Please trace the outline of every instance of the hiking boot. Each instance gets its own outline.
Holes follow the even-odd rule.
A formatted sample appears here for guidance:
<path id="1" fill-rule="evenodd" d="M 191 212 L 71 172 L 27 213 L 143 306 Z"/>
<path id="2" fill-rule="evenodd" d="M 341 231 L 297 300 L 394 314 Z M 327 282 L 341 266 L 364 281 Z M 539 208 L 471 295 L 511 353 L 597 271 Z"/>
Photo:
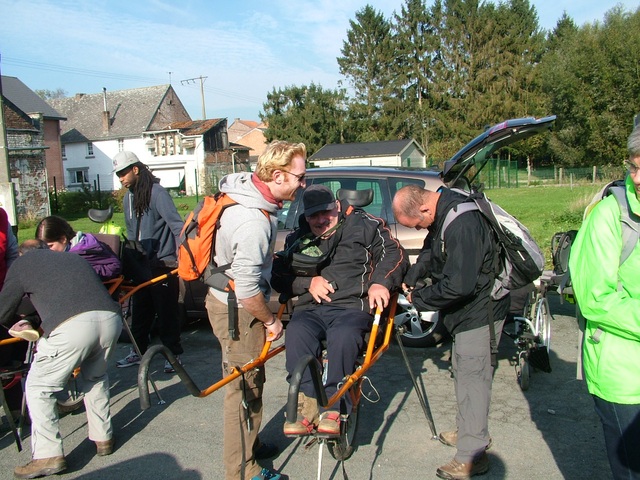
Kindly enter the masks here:
<path id="1" fill-rule="evenodd" d="M 175 373 L 175 369 L 171 363 L 167 360 L 166 359 L 164 366 L 164 372 L 168 374 L 171 373 Z M 175 355 L 176 361 L 181 365 L 183 364 L 182 363 L 179 355 Z"/>
<path id="2" fill-rule="evenodd" d="M 338 411 L 327 411 L 322 413 L 320 417 L 320 421 L 317 428 L 317 432 L 322 434 L 331 435 L 340 435 L 340 415 Z"/>
<path id="3" fill-rule="evenodd" d="M 482 454 L 471 462 L 461 463 L 454 459 L 448 463 L 438 468 L 435 474 L 440 478 L 451 480 L 465 480 L 477 475 L 482 475 L 488 472 L 489 468 L 489 460 L 487 455 L 484 451 Z"/>
<path id="4" fill-rule="evenodd" d="M 114 438 L 104 441 L 95 441 L 98 456 L 105 456 L 113 454 L 114 444 Z"/>
<path id="5" fill-rule="evenodd" d="M 60 472 L 66 470 L 67 466 L 66 461 L 64 456 L 55 456 L 57 457 L 52 457 L 40 459 L 35 459 L 23 466 L 14 467 L 14 477 L 19 478 L 30 479 L 39 477 L 52 475 Z"/>
<path id="6" fill-rule="evenodd" d="M 438 437 L 438 440 L 445 445 L 453 447 L 457 447 L 457 440 L 458 434 L 457 430 L 455 431 L 441 432 Z M 492 445 L 492 438 L 490 437 L 487 445 L 484 450 L 490 449 Z"/>
<path id="7" fill-rule="evenodd" d="M 259 475 L 252 477 L 252 479 L 250 480 L 279 480 L 283 477 L 279 473 L 271 471 L 266 468 L 262 468 L 262 469 Z"/>
<path id="8" fill-rule="evenodd" d="M 290 436 L 308 435 L 312 433 L 319 420 L 319 412 L 316 398 L 308 397 L 302 393 L 298 393 L 298 401 L 297 418 L 295 422 L 285 421 L 283 431 L 285 435 Z"/>
<path id="9" fill-rule="evenodd" d="M 129 366 L 139 365 L 141 361 L 141 357 L 132 349 L 130 349 L 130 353 L 124 358 L 116 362 L 116 366 L 120 368 L 131 367 Z"/>

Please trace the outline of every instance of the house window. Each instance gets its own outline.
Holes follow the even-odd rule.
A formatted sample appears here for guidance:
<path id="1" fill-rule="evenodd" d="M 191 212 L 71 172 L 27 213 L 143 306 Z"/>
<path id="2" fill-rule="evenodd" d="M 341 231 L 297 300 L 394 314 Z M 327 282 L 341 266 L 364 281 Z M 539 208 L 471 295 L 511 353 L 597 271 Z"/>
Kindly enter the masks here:
<path id="1" fill-rule="evenodd" d="M 87 156 L 94 156 L 93 146 L 92 142 L 88 142 L 87 145 Z"/>
<path id="2" fill-rule="evenodd" d="M 89 183 L 88 176 L 88 168 L 84 168 L 82 169 L 77 169 L 69 170 L 70 175 L 72 184 L 85 184 Z"/>
<path id="3" fill-rule="evenodd" d="M 65 159 L 66 161 L 66 147 L 65 145 L 61 145 L 61 155 L 64 161 Z"/>
<path id="4" fill-rule="evenodd" d="M 118 151 L 120 152 L 124 151 L 124 139 L 118 139 Z"/>

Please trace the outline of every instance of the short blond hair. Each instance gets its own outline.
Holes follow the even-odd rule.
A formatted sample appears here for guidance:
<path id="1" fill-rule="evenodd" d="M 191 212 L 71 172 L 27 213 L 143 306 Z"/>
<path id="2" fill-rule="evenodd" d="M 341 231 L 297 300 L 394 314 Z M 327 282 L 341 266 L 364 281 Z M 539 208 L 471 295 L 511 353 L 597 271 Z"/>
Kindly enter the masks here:
<path id="1" fill-rule="evenodd" d="M 270 143 L 265 151 L 259 156 L 255 171 L 255 173 L 262 182 L 267 182 L 272 180 L 273 171 L 285 169 L 291 165 L 293 158 L 300 156 L 306 161 L 306 146 L 302 143 L 293 143 L 277 140 Z"/>

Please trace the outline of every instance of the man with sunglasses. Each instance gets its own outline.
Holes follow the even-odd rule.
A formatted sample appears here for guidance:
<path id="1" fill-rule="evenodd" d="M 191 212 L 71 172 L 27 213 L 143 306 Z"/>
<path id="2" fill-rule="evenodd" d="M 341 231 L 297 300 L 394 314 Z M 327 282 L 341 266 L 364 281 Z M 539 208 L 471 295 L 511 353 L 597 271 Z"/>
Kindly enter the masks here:
<path id="1" fill-rule="evenodd" d="M 582 348 L 584 377 L 595 404 L 595 409 L 601 420 L 610 466 L 615 479 L 640 479 L 640 379 L 640 268 L 640 249 L 637 244 L 627 259 L 622 261 L 623 232 L 620 207 L 614 195 L 609 195 L 600 201 L 586 217 L 571 248 L 569 265 L 574 293 L 586 324 Z M 628 158 L 624 163 L 628 171 L 625 181 L 625 192 L 629 210 L 630 224 L 634 224 L 636 243 L 640 226 L 640 126 L 636 126 L 628 140 Z"/>
<path id="2" fill-rule="evenodd" d="M 271 287 L 269 281 L 277 230 L 277 212 L 287 200 L 294 200 L 297 190 L 305 187 L 306 149 L 305 144 L 273 141 L 260 156 L 254 173 L 245 172 L 226 175 L 220 182 L 219 189 L 238 203 L 225 210 L 220 218 L 215 241 L 215 261 L 217 265 L 231 265 L 224 273 L 234 281 L 237 307 L 228 292 L 210 288 L 205 303 L 212 328 L 221 345 L 223 374 L 228 376 L 236 366 L 242 365 L 259 356 L 265 342 L 265 329 L 270 341 L 282 337 L 283 324 L 271 311 L 268 304 Z M 263 411 L 262 397 L 265 373 L 262 365 L 225 386 L 224 413 L 224 438 L 223 457 L 226 479 L 278 480 L 281 475 L 259 466 L 255 458 L 266 458 L 277 453 L 275 447 L 262 446 L 258 437 Z"/>

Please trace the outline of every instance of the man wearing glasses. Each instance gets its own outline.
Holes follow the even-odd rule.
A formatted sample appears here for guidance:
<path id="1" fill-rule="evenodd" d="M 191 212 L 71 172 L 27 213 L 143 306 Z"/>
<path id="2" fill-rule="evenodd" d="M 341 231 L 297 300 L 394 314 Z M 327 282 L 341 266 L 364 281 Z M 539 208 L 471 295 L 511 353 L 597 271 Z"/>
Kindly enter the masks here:
<path id="1" fill-rule="evenodd" d="M 220 182 L 219 189 L 238 203 L 226 209 L 221 217 L 215 240 L 215 261 L 217 265 L 231 265 L 224 273 L 234 280 L 237 306 L 227 292 L 210 288 L 205 303 L 212 328 L 221 345 L 223 373 L 228 376 L 234 367 L 242 365 L 259 356 L 265 342 L 265 328 L 270 341 L 282 337 L 283 329 L 281 321 L 271 312 L 268 303 L 271 288 L 269 282 L 277 230 L 277 212 L 283 205 L 283 201 L 294 201 L 297 190 L 305 187 L 306 149 L 304 144 L 273 141 L 259 158 L 255 173 L 245 172 L 226 175 Z M 224 413 L 224 440 L 223 457 L 226 480 L 248 479 L 257 480 L 282 478 L 279 474 L 260 467 L 255 458 L 266 458 L 277 453 L 275 448 L 260 444 L 258 437 L 262 416 L 262 396 L 265 373 L 262 365 L 225 386 Z"/>
<path id="2" fill-rule="evenodd" d="M 640 249 L 637 244 L 627 259 L 621 261 L 623 231 L 620 208 L 614 195 L 608 195 L 596 205 L 584 221 L 572 246 L 569 263 L 574 293 L 586 322 L 583 346 L 583 369 L 588 389 L 594 400 L 595 409 L 601 420 L 610 466 L 615 479 L 640 479 L 640 381 L 640 275 Z M 625 193 L 637 243 L 640 226 L 640 126 L 636 126 L 628 140 L 628 158 L 624 163 L 628 171 L 625 181 Z"/>

